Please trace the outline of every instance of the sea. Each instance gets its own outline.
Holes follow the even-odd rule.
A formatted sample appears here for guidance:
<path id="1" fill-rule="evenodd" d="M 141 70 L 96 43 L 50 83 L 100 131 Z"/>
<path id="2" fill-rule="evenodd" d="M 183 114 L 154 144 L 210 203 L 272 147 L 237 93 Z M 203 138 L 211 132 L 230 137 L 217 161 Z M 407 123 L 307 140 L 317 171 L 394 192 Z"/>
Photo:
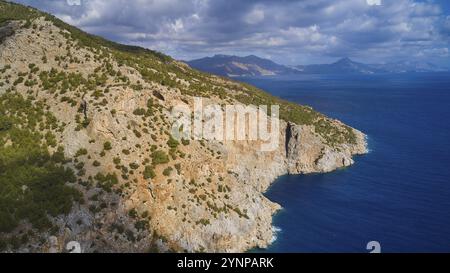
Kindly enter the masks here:
<path id="1" fill-rule="evenodd" d="M 450 73 L 413 73 L 407 74 L 359 75 L 304 75 L 280 77 L 239 78 L 281 98 L 304 105 L 308 105 L 332 118 L 336 118 L 367 134 L 370 152 L 366 155 L 355 157 L 355 165 L 326 174 L 297 175 L 285 176 L 278 179 L 265 194 L 267 198 L 282 205 L 283 209 L 275 215 L 273 223 L 275 232 L 273 243 L 268 249 L 256 249 L 251 252 L 335 253 L 340 252 L 352 253 L 385 252 L 450 252 Z"/>

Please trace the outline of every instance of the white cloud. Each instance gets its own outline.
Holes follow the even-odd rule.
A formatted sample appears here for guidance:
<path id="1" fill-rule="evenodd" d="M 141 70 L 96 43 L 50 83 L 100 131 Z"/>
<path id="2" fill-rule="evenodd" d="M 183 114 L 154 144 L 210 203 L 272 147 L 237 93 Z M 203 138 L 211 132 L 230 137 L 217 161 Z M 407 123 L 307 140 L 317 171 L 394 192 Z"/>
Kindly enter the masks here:
<path id="1" fill-rule="evenodd" d="M 381 0 L 366 0 L 368 5 L 372 6 L 377 5 L 377 6 L 381 5 Z"/>
<path id="2" fill-rule="evenodd" d="M 80 6 L 81 4 L 81 0 L 66 0 L 67 4 L 71 6 Z"/>
<path id="3" fill-rule="evenodd" d="M 249 24 L 255 24 L 259 23 L 264 20 L 265 16 L 265 14 L 264 10 L 258 7 L 249 12 L 245 17 L 244 20 Z"/>
<path id="4" fill-rule="evenodd" d="M 131 43 L 165 51 L 178 57 L 208 55 L 219 53 L 232 53 L 239 54 L 245 51 L 260 55 L 269 55 L 280 58 L 303 60 L 310 58 L 315 60 L 321 57 L 332 58 L 344 56 L 390 60 L 407 56 L 415 56 L 418 51 L 431 58 L 440 58 L 448 46 L 450 39 L 450 18 L 434 1 L 402 0 L 271 0 L 102 0 L 14 0 L 22 3 L 39 7 L 56 15 L 68 22 L 89 31 L 123 43 Z"/>

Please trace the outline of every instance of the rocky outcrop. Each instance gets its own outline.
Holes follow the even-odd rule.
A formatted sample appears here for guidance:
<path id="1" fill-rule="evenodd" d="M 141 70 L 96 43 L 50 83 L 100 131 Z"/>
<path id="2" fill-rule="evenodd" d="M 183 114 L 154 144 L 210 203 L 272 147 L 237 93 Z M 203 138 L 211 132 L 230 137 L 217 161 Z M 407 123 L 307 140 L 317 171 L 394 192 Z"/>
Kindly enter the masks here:
<path id="1" fill-rule="evenodd" d="M 345 143 L 341 145 L 335 146 L 328 145 L 323 139 L 314 132 L 314 128 L 310 126 L 300 126 L 295 124 L 289 123 L 286 128 L 286 142 L 287 168 L 289 174 L 295 174 L 321 172 L 330 172 L 339 168 L 347 167 L 353 164 L 353 155 L 363 154 L 367 153 L 367 145 L 365 135 L 356 129 L 352 129 L 356 137 L 355 143 Z"/>
<path id="2" fill-rule="evenodd" d="M 4 26 L 0 26 L 0 43 L 1 43 L 8 37 L 13 35 L 14 34 L 14 30 L 18 27 L 16 23 L 12 22 L 14 23 L 9 23 Z"/>

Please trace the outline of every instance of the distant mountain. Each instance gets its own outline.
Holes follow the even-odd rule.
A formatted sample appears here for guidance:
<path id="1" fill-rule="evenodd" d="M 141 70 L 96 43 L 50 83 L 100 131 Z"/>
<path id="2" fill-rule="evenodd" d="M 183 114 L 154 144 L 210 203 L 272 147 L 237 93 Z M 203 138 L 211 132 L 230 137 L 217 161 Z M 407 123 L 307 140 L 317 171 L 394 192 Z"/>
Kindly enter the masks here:
<path id="1" fill-rule="evenodd" d="M 324 64 L 302 65 L 294 67 L 301 73 L 308 74 L 371 74 L 383 72 L 381 68 L 371 66 L 363 63 L 355 62 L 348 58 L 343 58 L 338 61 L 334 63 L 330 64 Z"/>
<path id="2" fill-rule="evenodd" d="M 208 57 L 187 62 L 190 66 L 199 70 L 219 75 L 231 77 L 242 76 L 271 76 L 293 74 L 366 74 L 389 73 L 424 72 L 432 72 L 449 71 L 445 69 L 430 63 L 408 61 L 383 64 L 366 64 L 354 61 L 349 58 L 343 58 L 331 64 L 319 64 L 291 66 L 286 66 L 278 64 L 270 60 L 261 58 L 253 55 L 243 57 L 224 55 L 216 55 L 212 57 Z"/>
<path id="3" fill-rule="evenodd" d="M 408 61 L 404 61 L 402 62 L 382 64 L 372 64 L 371 67 L 377 68 L 387 73 L 396 73 L 417 72 L 439 72 L 448 71 L 448 69 L 434 65 L 434 64 L 427 62 Z"/>
<path id="4" fill-rule="evenodd" d="M 199 70 L 219 75 L 231 77 L 238 76 L 269 76 L 282 75 L 296 73 L 295 69 L 282 65 L 276 63 L 270 60 L 261 58 L 253 55 L 244 57 L 225 55 L 214 55 L 216 56 L 194 60 L 187 62 L 190 66 Z"/>

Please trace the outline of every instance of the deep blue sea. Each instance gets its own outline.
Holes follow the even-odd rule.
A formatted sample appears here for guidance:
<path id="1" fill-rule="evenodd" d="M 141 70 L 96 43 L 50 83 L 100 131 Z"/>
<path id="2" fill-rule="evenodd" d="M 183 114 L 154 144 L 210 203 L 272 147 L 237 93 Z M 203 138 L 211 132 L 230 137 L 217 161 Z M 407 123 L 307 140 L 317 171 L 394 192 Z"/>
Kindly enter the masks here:
<path id="1" fill-rule="evenodd" d="M 366 133 L 368 137 L 370 153 L 356 158 L 356 165 L 327 174 L 288 176 L 278 179 L 265 195 L 285 208 L 274 217 L 274 224 L 278 229 L 276 242 L 266 252 L 368 252 L 366 248 L 368 241 L 379 241 L 382 252 L 450 252 L 450 73 L 428 74 L 373 75 L 363 76 L 345 75 L 327 76 L 311 75 L 286 78 L 240 79 L 259 87 L 277 96 L 297 103 L 309 105 L 331 117 L 336 118 Z"/>

